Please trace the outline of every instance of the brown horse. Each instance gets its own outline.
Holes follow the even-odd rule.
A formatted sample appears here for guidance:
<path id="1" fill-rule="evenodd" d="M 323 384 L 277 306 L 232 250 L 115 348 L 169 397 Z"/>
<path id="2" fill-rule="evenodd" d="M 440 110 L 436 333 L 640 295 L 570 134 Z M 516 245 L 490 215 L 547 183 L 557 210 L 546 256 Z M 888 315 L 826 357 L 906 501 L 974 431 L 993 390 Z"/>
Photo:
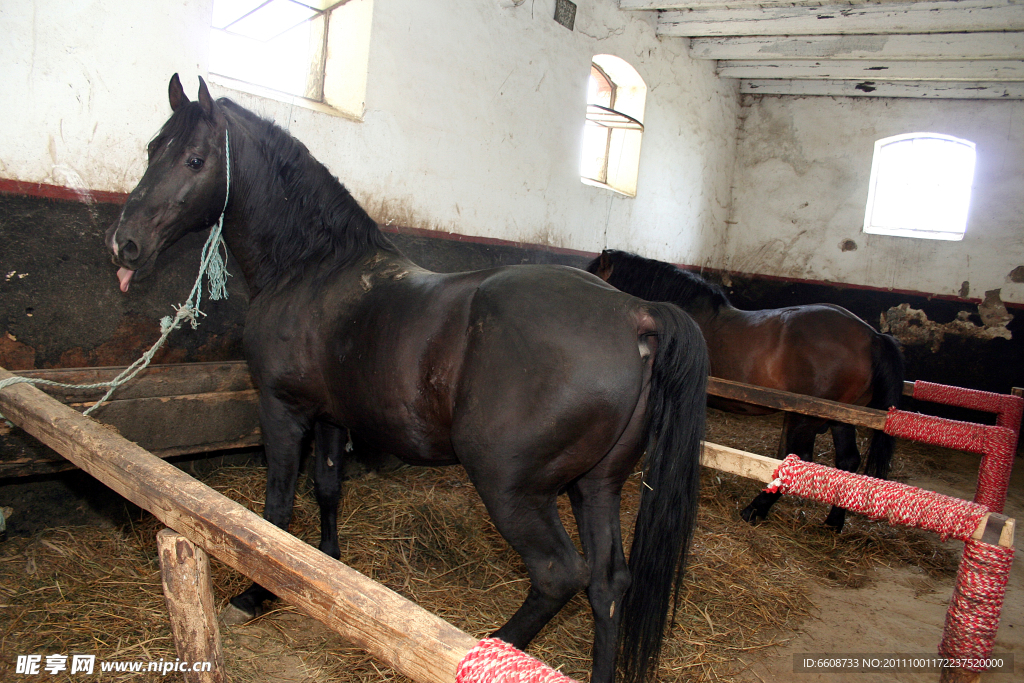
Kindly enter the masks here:
<path id="1" fill-rule="evenodd" d="M 463 464 L 500 533 L 523 558 L 532 584 L 523 605 L 495 635 L 522 649 L 576 592 L 586 587 L 595 618 L 593 682 L 613 681 L 621 630 L 621 665 L 627 681 L 643 680 L 657 662 L 664 624 L 695 521 L 708 357 L 697 325 L 674 305 L 642 302 L 573 267 L 526 265 L 455 274 L 436 274 L 417 267 L 402 255 L 332 174 L 282 129 L 227 100 L 214 101 L 202 82 L 197 102 L 188 101 L 175 74 L 168 89 L 172 115 L 149 147 L 149 167 L 106 237 L 124 290 L 153 269 L 158 253 L 186 233 L 204 229 L 223 215 L 223 234 L 246 279 L 251 295 L 244 331 L 244 351 L 260 393 L 259 409 L 267 463 L 266 519 L 284 529 L 289 523 L 304 440 L 315 440 L 314 485 L 321 512 L 321 551 L 338 558 L 337 511 L 346 429 L 377 449 L 418 465 Z M 622 548 L 619 513 L 621 487 L 645 451 L 645 486 L 628 566 Z M 585 556 L 581 557 L 560 521 L 555 499 L 565 491 L 570 496 Z M 255 614 L 270 592 L 255 584 L 232 602 L 246 613 Z"/>
<path id="2" fill-rule="evenodd" d="M 709 348 L 711 376 L 851 404 L 884 409 L 897 405 L 902 393 L 904 366 L 900 345 L 893 337 L 877 332 L 848 310 L 827 303 L 746 312 L 732 306 L 720 288 L 670 264 L 615 250 L 606 250 L 586 268 L 619 289 L 646 300 L 674 302 L 689 313 L 701 328 Z M 805 460 L 812 460 L 815 436 L 831 427 L 837 468 L 855 473 L 860 465 L 855 426 L 787 412 L 778 451 L 779 459 L 793 452 Z M 865 473 L 882 479 L 887 476 L 895 439 L 879 431 L 873 432 Z M 750 523 L 764 518 L 780 494 L 762 492 L 740 514 Z M 709 397 L 709 405 L 730 412 L 753 415 L 771 413 L 770 409 Z M 845 521 L 845 510 L 834 506 L 824 523 L 840 531 Z"/>

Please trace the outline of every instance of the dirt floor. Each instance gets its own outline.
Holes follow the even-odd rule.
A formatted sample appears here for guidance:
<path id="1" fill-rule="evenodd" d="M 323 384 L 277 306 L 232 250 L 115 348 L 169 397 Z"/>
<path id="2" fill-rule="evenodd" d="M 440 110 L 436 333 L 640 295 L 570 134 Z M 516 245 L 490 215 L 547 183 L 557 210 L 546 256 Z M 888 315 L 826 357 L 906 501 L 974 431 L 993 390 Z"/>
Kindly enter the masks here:
<path id="1" fill-rule="evenodd" d="M 809 653 L 830 655 L 845 654 L 916 654 L 929 656 L 935 653 L 952 590 L 953 575 L 947 571 L 929 572 L 912 563 L 883 560 L 872 564 L 861 586 L 838 587 L 814 581 L 808 583 L 807 600 L 813 607 L 799 626 L 779 638 L 780 644 L 752 661 L 749 670 L 735 680 L 742 681 L 828 683 L 880 680 L 914 682 L 933 682 L 939 679 L 936 673 L 851 674 L 847 673 L 794 673 L 794 657 Z M 980 456 L 907 442 L 898 441 L 892 478 L 908 484 L 966 499 L 973 498 Z M 982 681 L 1024 681 L 1024 558 L 1017 552 L 1004 603 L 994 654 L 1016 654 L 1014 672 L 984 674 Z M 1024 519 L 1024 465 L 1018 452 L 1004 513 L 1017 520 Z M 722 442 L 739 437 L 728 425 L 738 428 L 742 421 L 720 412 L 709 431 L 708 440 L 713 441 L 718 426 L 723 425 Z M 936 535 L 928 534 L 929 541 L 936 551 L 953 551 L 958 559 L 963 544 L 956 541 L 940 542 Z M 822 436 L 817 441 L 820 462 L 827 462 L 831 455 L 829 440 Z M 754 452 L 760 446 L 753 441 L 738 446 Z M 783 499 L 779 505 L 793 505 L 794 499 Z M 865 524 L 864 519 L 854 519 L 856 525 Z"/>
<path id="2" fill-rule="evenodd" d="M 858 681 L 938 681 L 937 673 L 853 674 L 794 673 L 794 655 L 933 655 L 938 645 L 961 546 L 921 531 L 896 529 L 852 515 L 841 536 L 820 527 L 826 507 L 791 498 L 780 500 L 767 521 L 754 528 L 738 519 L 738 512 L 761 488 L 758 483 L 704 469 L 699 525 L 674 626 L 668 631 L 659 681 L 809 682 Z M 160 523 L 71 477 L 58 496 L 64 502 L 56 516 L 49 514 L 48 481 L 0 487 L 0 506 L 14 507 L 10 537 L 0 545 L 0 681 L 34 680 L 14 673 L 17 655 L 92 654 L 102 661 L 173 661 L 175 657 L 161 592 L 154 539 Z M 486 636 L 514 611 L 526 593 L 527 579 L 518 558 L 495 532 L 462 469 L 405 468 L 348 482 L 340 516 L 344 561 L 476 636 Z M 287 605 L 278 604 L 255 622 L 223 630 L 226 665 L 232 681 L 360 681 L 405 680 Z M 964 498 L 972 498 L 979 457 L 900 441 L 894 463 L 894 479 Z M 585 596 L 577 596 L 530 646 L 529 652 L 581 681 L 588 679 L 591 620 Z M 773 456 L 781 418 L 740 418 L 711 410 L 707 440 Z M 983 681 L 1024 681 L 1024 572 L 1017 556 L 994 651 L 1017 654 L 1016 672 L 986 675 Z M 263 471 L 256 466 L 197 467 L 200 478 L 225 494 L 261 513 Z M 317 538 L 317 510 L 307 481 L 299 496 L 292 531 L 309 542 Z M 98 673 L 92 676 L 65 672 L 42 676 L 48 681 L 177 681 L 176 674 Z M 222 603 L 248 584 L 245 578 L 214 561 L 215 592 Z M 1024 466 L 1018 457 L 1005 513 L 1024 520 Z M 627 484 L 622 522 L 627 535 L 634 518 L 639 479 Z M 819 462 L 831 462 L 828 439 L 818 437 Z M 566 501 L 562 516 L 570 533 L 575 533 Z"/>

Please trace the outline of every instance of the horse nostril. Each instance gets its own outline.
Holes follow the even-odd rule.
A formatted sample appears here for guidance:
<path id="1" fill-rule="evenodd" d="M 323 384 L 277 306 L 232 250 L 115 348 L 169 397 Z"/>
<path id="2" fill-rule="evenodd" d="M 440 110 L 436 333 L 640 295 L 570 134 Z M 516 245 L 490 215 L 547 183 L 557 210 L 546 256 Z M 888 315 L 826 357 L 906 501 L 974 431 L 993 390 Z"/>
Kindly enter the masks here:
<path id="1" fill-rule="evenodd" d="M 129 261 L 135 260 L 139 254 L 139 249 L 136 243 L 132 240 L 128 240 L 121 246 L 121 255 Z"/>

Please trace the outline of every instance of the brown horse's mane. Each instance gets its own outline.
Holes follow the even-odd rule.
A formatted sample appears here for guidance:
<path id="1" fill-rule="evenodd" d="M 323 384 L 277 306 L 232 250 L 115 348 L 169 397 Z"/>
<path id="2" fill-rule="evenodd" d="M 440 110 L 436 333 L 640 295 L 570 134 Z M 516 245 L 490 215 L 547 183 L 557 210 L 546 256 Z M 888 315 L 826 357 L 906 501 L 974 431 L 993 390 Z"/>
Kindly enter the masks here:
<path id="1" fill-rule="evenodd" d="M 604 258 L 614 267 L 608 280 L 609 284 L 649 301 L 665 301 L 674 303 L 691 313 L 704 309 L 714 316 L 723 307 L 730 308 L 731 304 L 723 290 L 718 286 L 708 282 L 702 278 L 668 263 L 642 257 L 635 254 L 612 249 L 608 249 L 588 265 L 587 270 L 596 274 Z"/>
<path id="2" fill-rule="evenodd" d="M 230 138 L 231 186 L 227 216 L 246 223 L 246 230 L 258 257 L 253 281 L 248 284 L 255 291 L 286 282 L 312 268 L 320 281 L 373 251 L 382 250 L 393 252 L 398 250 L 338 179 L 309 153 L 307 147 L 273 122 L 262 118 L 226 98 L 221 98 L 216 103 L 226 119 Z M 153 150 L 169 138 L 172 145 L 187 143 L 201 121 L 213 122 L 198 102 L 191 102 L 177 110 L 151 144 Z"/>

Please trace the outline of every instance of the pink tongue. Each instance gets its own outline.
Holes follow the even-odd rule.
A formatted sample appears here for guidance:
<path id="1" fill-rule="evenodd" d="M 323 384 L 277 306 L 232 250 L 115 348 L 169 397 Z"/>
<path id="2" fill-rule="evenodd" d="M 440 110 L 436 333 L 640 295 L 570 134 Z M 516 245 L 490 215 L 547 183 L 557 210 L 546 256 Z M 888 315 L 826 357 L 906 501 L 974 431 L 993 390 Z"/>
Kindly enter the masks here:
<path id="1" fill-rule="evenodd" d="M 118 270 L 117 275 L 120 282 L 120 290 L 125 293 L 128 291 L 130 283 L 135 271 L 123 267 Z"/>

